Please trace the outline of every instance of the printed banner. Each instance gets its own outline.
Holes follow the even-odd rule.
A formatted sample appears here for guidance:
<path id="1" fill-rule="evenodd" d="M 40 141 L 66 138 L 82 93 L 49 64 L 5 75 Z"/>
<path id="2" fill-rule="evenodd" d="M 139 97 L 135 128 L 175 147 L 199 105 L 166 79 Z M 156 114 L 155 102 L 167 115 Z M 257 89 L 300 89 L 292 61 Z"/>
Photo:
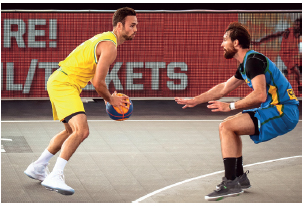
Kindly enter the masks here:
<path id="1" fill-rule="evenodd" d="M 290 41 L 293 41 L 294 47 L 289 43 L 285 44 L 283 34 L 279 36 L 267 37 L 271 34 L 283 31 L 294 26 L 295 19 L 301 17 L 301 13 L 294 14 L 288 13 L 269 14 L 229 13 L 137 13 L 138 24 L 136 37 L 131 41 L 127 41 L 118 47 L 118 57 L 110 67 L 109 74 L 106 79 L 110 92 L 117 91 L 133 97 L 190 97 L 195 96 L 226 80 L 235 74 L 238 64 L 235 59 L 227 60 L 223 57 L 223 49 L 221 45 L 224 33 L 229 23 L 235 21 L 240 21 L 248 27 L 251 33 L 254 44 L 253 49 L 266 55 L 277 64 L 284 74 L 286 73 L 296 95 L 302 97 L 298 90 L 301 85 L 298 81 L 301 76 L 301 37 L 290 36 Z M 112 30 L 112 13 L 1 13 L 1 99 L 36 98 L 48 97 L 46 86 L 47 81 L 52 72 L 58 68 L 58 62 L 66 58 L 73 49 L 86 40 L 99 33 Z M 227 95 L 234 97 L 242 97 L 251 92 L 246 84 Z M 81 97 L 99 97 L 94 88 L 90 83 L 81 92 Z M 293 69 L 287 67 L 297 68 L 298 73 Z M 290 57 L 286 55 L 289 51 Z"/>

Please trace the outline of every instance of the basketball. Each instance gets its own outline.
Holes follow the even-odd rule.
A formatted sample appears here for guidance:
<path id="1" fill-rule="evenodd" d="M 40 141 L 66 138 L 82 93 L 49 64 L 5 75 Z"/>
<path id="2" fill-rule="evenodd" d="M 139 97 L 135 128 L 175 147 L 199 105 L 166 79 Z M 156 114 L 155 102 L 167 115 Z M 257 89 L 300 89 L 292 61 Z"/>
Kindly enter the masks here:
<path id="1" fill-rule="evenodd" d="M 120 109 L 117 107 L 112 106 L 109 102 L 107 102 L 106 107 L 106 111 L 110 118 L 117 121 L 122 121 L 128 119 L 131 115 L 133 111 L 133 104 L 131 100 L 129 98 L 128 101 L 129 102 L 132 104 L 127 104 L 128 108 L 129 109 L 127 109 L 122 106 L 121 107 L 123 113 L 121 113 Z M 126 96 L 126 95 L 121 93 L 117 93 L 117 96 Z"/>

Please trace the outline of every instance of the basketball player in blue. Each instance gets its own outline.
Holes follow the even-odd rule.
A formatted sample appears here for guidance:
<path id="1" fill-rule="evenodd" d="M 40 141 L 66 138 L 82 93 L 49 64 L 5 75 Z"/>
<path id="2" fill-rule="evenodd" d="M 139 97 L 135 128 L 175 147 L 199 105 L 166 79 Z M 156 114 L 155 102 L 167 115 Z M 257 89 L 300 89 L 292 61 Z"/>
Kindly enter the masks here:
<path id="1" fill-rule="evenodd" d="M 248 30 L 240 23 L 235 22 L 230 24 L 225 32 L 221 46 L 224 50 L 224 57 L 227 59 L 235 58 L 240 64 L 235 74 L 225 82 L 219 84 L 207 91 L 191 99 L 175 98 L 176 103 L 184 105 L 182 108 L 193 107 L 199 104 L 209 102 L 208 108 L 215 112 L 228 112 L 232 110 L 246 108 L 254 107 L 260 104 L 260 107 L 243 111 L 233 116 L 226 118 L 219 126 L 219 133 L 221 145 L 221 149 L 225 171 L 225 176 L 213 192 L 204 197 L 207 200 L 219 200 L 225 197 L 238 195 L 246 189 L 251 187 L 250 182 L 247 176 L 248 171 L 244 173 L 242 161 L 242 144 L 241 135 L 250 135 L 250 137 L 256 144 L 267 141 L 284 134 L 294 129 L 299 119 L 298 101 L 288 81 L 272 61 L 262 54 L 249 49 L 251 39 Z M 230 103 L 216 101 L 238 87 L 245 82 L 254 90 L 244 98 L 238 101 Z"/>

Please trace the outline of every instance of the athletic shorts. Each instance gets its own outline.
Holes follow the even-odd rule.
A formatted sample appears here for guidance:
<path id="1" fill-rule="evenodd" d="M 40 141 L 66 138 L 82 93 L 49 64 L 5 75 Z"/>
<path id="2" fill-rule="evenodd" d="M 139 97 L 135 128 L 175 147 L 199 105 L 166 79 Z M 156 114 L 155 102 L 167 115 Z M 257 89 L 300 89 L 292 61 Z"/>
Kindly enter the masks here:
<path id="1" fill-rule="evenodd" d="M 254 112 L 254 116 L 258 122 L 258 128 L 259 134 L 250 135 L 250 138 L 257 144 L 263 142 L 268 141 L 278 136 L 285 134 L 294 129 L 297 124 L 299 120 L 299 112 L 298 105 L 288 104 L 278 106 L 282 109 L 280 113 L 275 105 L 271 105 L 266 108 L 257 108 L 248 110 L 244 110 L 242 113 Z"/>
<path id="2" fill-rule="evenodd" d="M 246 111 L 243 113 L 248 113 L 250 116 L 254 124 L 255 128 L 255 132 L 254 133 L 255 135 L 259 135 L 258 120 L 255 116 L 255 112 L 253 111 Z"/>
<path id="3" fill-rule="evenodd" d="M 49 78 L 47 84 L 47 89 L 50 99 L 52 107 L 53 115 L 53 120 L 59 120 L 66 123 L 75 115 L 81 113 L 85 113 L 83 102 L 81 101 L 80 94 L 82 90 L 73 80 L 69 78 L 69 76 L 65 73 L 60 68 L 54 72 Z"/>

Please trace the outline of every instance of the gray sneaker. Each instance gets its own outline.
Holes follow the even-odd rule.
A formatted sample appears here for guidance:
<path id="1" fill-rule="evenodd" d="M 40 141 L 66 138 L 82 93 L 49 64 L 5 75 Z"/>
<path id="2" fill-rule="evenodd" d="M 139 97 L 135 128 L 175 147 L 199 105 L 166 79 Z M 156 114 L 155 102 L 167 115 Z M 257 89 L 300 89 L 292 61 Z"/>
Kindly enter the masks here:
<path id="1" fill-rule="evenodd" d="M 250 188 L 251 187 L 250 182 L 247 176 L 247 175 L 249 172 L 249 171 L 248 169 L 245 173 L 238 177 L 240 185 L 241 185 L 241 189 L 244 190 L 246 190 Z M 218 185 L 216 187 L 217 190 L 221 187 L 223 182 Z"/>
<path id="2" fill-rule="evenodd" d="M 239 181 L 239 177 L 234 180 L 227 180 L 227 178 L 223 176 L 222 183 L 218 185 L 219 187 L 213 192 L 204 197 L 206 198 L 205 199 L 210 201 L 213 200 L 217 201 L 223 199 L 224 197 L 237 196 L 242 193 L 243 193 L 243 189 L 242 191 Z"/>
<path id="3" fill-rule="evenodd" d="M 248 169 L 245 173 L 238 177 L 239 178 L 239 182 L 241 186 L 242 190 L 245 190 L 250 188 L 251 186 L 250 182 L 247 176 L 247 175 L 249 172 L 249 171 Z"/>

